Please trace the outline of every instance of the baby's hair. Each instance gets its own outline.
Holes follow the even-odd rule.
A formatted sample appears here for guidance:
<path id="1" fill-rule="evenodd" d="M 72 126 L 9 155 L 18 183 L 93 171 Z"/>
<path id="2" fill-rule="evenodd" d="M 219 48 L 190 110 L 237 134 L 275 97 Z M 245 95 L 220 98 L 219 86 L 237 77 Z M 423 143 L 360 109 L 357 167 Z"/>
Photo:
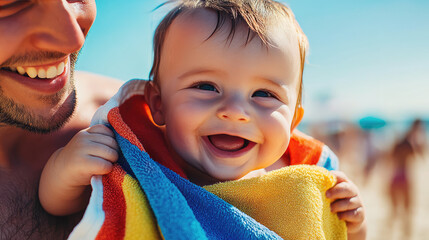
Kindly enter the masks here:
<path id="1" fill-rule="evenodd" d="M 154 61 L 149 78 L 156 83 L 158 83 L 162 47 L 165 40 L 167 31 L 174 19 L 185 12 L 189 12 L 198 9 L 206 9 L 214 11 L 217 15 L 217 23 L 212 33 L 208 39 L 218 32 L 224 25 L 225 21 L 230 21 L 230 31 L 227 38 L 230 42 L 233 39 L 238 25 L 244 23 L 247 25 L 248 29 L 246 44 L 250 42 L 256 36 L 267 46 L 271 46 L 269 29 L 277 24 L 276 19 L 285 19 L 295 33 L 297 38 L 300 53 L 301 69 L 299 78 L 300 82 L 297 106 L 302 104 L 302 78 L 306 54 L 308 47 L 308 41 L 291 10 L 286 6 L 281 3 L 271 0 L 172 0 L 162 4 L 174 3 L 178 4 L 162 19 L 155 32 L 154 39 Z"/>

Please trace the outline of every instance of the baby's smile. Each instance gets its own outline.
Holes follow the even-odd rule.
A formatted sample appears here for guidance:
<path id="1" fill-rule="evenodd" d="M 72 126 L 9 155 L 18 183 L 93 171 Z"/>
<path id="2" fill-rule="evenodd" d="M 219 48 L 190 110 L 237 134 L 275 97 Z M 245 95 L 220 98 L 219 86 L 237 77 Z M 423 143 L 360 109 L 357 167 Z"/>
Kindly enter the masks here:
<path id="1" fill-rule="evenodd" d="M 249 140 L 240 137 L 228 135 L 226 134 L 219 134 L 217 135 L 212 135 L 208 136 L 209 141 L 217 148 L 224 151 L 228 151 L 232 152 L 237 151 L 244 148 L 249 144 Z"/>
<path id="2" fill-rule="evenodd" d="M 217 156 L 225 158 L 229 158 L 238 157 L 246 153 L 254 147 L 256 143 L 247 139 L 238 136 L 234 136 L 226 134 L 214 134 L 216 135 L 211 135 L 204 137 L 204 139 L 210 150 Z"/>
<path id="3" fill-rule="evenodd" d="M 220 181 L 239 179 L 252 171 L 265 168 L 278 161 L 286 151 L 289 142 L 291 129 L 300 121 L 300 113 L 296 123 L 294 118 L 300 86 L 300 54 L 297 40 L 290 37 L 289 30 L 272 26 L 283 36 L 272 40 L 273 48 L 256 36 L 249 39 L 249 27 L 243 23 L 238 24 L 234 35 L 230 35 L 230 21 L 213 34 L 213 29 L 217 22 L 217 12 L 202 10 L 196 10 L 195 14 L 182 15 L 176 19 L 169 29 L 163 43 L 164 52 L 169 57 L 160 57 L 158 79 L 158 83 L 152 83 L 148 96 L 155 123 L 165 127 L 167 139 L 180 158 L 205 174 Z"/>

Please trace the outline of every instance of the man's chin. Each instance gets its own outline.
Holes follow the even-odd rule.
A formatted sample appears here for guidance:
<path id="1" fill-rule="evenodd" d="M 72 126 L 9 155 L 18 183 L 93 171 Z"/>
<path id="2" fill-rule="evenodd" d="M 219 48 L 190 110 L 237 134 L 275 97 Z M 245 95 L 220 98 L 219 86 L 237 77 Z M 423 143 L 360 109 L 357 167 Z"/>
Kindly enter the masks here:
<path id="1" fill-rule="evenodd" d="M 57 130 L 64 126 L 70 119 L 76 107 L 76 91 L 74 81 L 74 68 L 77 60 L 78 52 L 77 52 L 70 55 L 70 75 L 65 87 L 55 94 L 48 96 L 39 98 L 39 100 L 50 107 L 49 113 L 54 109 L 56 109 L 54 115 L 44 115 L 39 113 L 35 113 L 33 109 L 29 109 L 29 107 L 15 103 L 12 99 L 2 96 L 2 90 L 0 87 L 0 125 L 6 125 L 21 128 L 31 132 L 40 133 L 49 133 Z"/>
<path id="2" fill-rule="evenodd" d="M 31 132 L 44 134 L 52 132 L 57 130 L 64 126 L 70 119 L 75 109 L 76 105 L 76 92 L 74 88 L 73 89 L 66 99 L 54 114 L 48 117 L 46 116 L 37 115 L 27 110 L 22 106 L 13 105 L 13 101 L 9 100 L 10 101 L 6 109 L 0 109 L 0 124 L 3 124 L 20 128 Z M 1 105 L 5 105 L 4 101 Z"/>

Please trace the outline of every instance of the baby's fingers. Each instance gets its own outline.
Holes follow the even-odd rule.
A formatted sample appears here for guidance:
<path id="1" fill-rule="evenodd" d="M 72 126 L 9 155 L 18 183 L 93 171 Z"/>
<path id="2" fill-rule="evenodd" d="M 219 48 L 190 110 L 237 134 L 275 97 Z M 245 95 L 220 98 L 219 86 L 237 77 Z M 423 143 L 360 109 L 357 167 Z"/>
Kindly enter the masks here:
<path id="1" fill-rule="evenodd" d="M 356 187 L 348 182 L 340 182 L 326 192 L 326 197 L 333 200 L 339 199 L 352 198 L 358 195 L 358 191 Z"/>
<path id="2" fill-rule="evenodd" d="M 361 222 L 346 222 L 347 230 L 348 233 L 352 233 L 352 234 L 357 232 L 362 229 L 363 223 Z"/>
<path id="3" fill-rule="evenodd" d="M 87 128 L 87 132 L 95 134 L 100 134 L 112 137 L 114 137 L 114 135 L 113 131 L 108 128 L 107 126 L 100 124 Z"/>
<path id="4" fill-rule="evenodd" d="M 72 186 L 76 186 L 89 185 L 91 177 L 95 175 L 103 175 L 107 174 L 111 172 L 113 168 L 113 163 L 99 157 L 91 156 L 87 156 L 82 163 L 74 166 L 73 175 L 66 176 L 70 182 Z"/>
<path id="5" fill-rule="evenodd" d="M 114 165 L 110 162 L 98 157 L 89 157 L 89 159 L 88 164 L 84 167 L 88 168 L 86 170 L 94 175 L 103 175 L 107 174 L 112 170 L 113 166 Z"/>
<path id="6" fill-rule="evenodd" d="M 331 203 L 331 211 L 335 213 L 342 212 L 344 212 L 362 207 L 362 204 L 360 199 L 356 197 L 351 198 L 341 199 L 335 201 Z"/>
<path id="7" fill-rule="evenodd" d="M 96 143 L 94 143 L 90 150 L 89 155 L 89 156 L 101 158 L 110 162 L 116 162 L 118 158 L 118 151 L 115 149 L 111 147 L 104 144 Z"/>
<path id="8" fill-rule="evenodd" d="M 363 207 L 360 207 L 355 209 L 343 212 L 338 212 L 337 214 L 339 218 L 340 219 L 346 221 L 348 225 L 349 224 L 354 225 L 354 224 L 359 225 L 365 220 L 364 211 Z"/>
<path id="9" fill-rule="evenodd" d="M 107 127 L 103 125 L 95 125 L 87 130 L 87 132 L 91 134 L 89 138 L 89 140 L 96 143 L 100 143 L 108 146 L 112 148 L 112 149 L 119 150 L 118 145 L 114 137 L 114 133 Z"/>

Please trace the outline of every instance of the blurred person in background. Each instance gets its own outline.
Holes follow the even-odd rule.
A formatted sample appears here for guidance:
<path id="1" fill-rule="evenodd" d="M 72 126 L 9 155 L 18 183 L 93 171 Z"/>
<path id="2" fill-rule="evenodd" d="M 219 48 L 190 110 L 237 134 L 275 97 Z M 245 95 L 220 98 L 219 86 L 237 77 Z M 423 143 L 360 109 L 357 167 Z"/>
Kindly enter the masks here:
<path id="1" fill-rule="evenodd" d="M 412 224 L 412 213 L 414 201 L 413 194 L 414 196 L 412 180 L 411 164 L 414 159 L 418 157 L 422 157 L 425 150 L 426 142 L 426 138 L 424 122 L 419 119 L 414 120 L 414 121 L 409 129 L 402 138 L 394 144 L 391 153 L 391 163 L 393 167 L 393 173 L 389 182 L 389 197 L 391 201 L 391 213 L 390 224 L 393 224 L 396 219 L 400 220 L 403 225 L 403 232 L 404 236 L 410 236 Z"/>

